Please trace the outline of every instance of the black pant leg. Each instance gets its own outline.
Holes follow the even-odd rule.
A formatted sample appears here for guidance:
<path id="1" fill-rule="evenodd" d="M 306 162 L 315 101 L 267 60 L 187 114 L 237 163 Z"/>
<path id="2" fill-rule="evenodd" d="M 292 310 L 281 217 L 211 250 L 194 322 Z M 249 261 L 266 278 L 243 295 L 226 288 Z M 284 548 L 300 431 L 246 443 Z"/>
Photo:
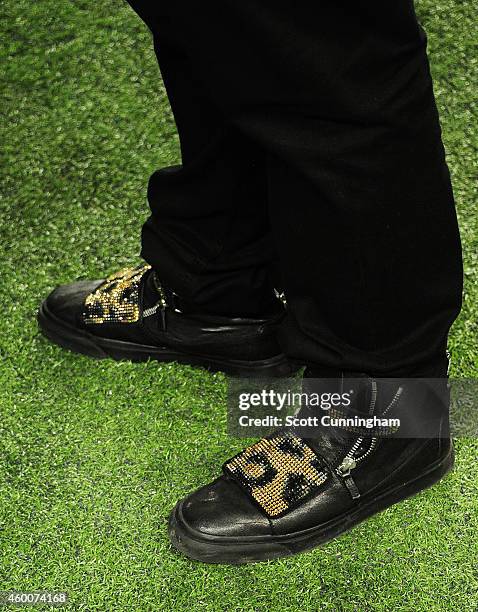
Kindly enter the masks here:
<path id="1" fill-rule="evenodd" d="M 131 5 L 152 31 L 156 53 L 180 137 L 182 165 L 156 171 L 149 181 L 148 198 L 152 214 L 142 229 L 142 255 L 158 272 L 163 282 L 196 307 L 211 313 L 249 316 L 262 315 L 275 308 L 273 272 L 276 267 L 267 206 L 267 181 L 263 151 L 223 117 L 194 71 L 182 24 L 174 10 L 160 3 L 154 5 L 143 0 L 129 0 Z"/>
<path id="2" fill-rule="evenodd" d="M 271 222 L 289 304 L 289 316 L 282 335 L 287 354 L 306 362 L 374 373 L 400 374 L 417 369 L 443 354 L 449 327 L 460 310 L 462 282 L 460 243 L 448 170 L 446 165 L 426 52 L 426 39 L 417 22 L 412 0 L 389 3 L 378 0 L 361 0 L 351 3 L 340 0 L 292 3 L 281 0 L 219 0 L 206 3 L 179 0 L 174 4 L 173 17 L 180 28 L 181 48 L 186 49 L 195 77 L 227 125 L 233 127 L 264 152 L 268 182 L 267 189 Z"/>

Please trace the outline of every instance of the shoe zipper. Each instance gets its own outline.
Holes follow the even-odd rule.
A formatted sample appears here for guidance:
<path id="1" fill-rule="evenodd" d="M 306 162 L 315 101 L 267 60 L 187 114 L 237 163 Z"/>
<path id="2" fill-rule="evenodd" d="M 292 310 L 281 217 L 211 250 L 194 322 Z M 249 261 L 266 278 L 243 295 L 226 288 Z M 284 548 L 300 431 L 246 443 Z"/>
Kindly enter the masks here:
<path id="1" fill-rule="evenodd" d="M 160 310 L 161 322 L 161 326 L 164 331 L 166 328 L 166 309 L 168 305 L 165 292 L 162 286 L 157 281 L 155 276 L 154 281 L 155 287 L 159 295 L 159 299 L 157 303 L 151 307 L 144 310 L 143 313 L 143 318 L 146 318 L 155 314 Z"/>
<path id="2" fill-rule="evenodd" d="M 355 457 L 355 453 L 361 445 L 364 439 L 363 437 L 359 437 L 355 442 L 352 447 L 335 470 L 338 476 L 342 479 L 352 498 L 353 499 L 358 499 L 361 495 L 359 490 L 354 480 L 351 475 L 351 471 L 372 452 L 377 444 L 377 439 L 372 437 L 370 445 L 366 452 L 359 457 Z M 377 397 L 377 385 L 376 381 L 372 380 L 372 392 L 369 410 L 369 414 L 372 415 L 375 409 Z"/>
<path id="3" fill-rule="evenodd" d="M 359 457 L 355 457 L 354 454 L 363 442 L 363 438 L 358 438 L 352 448 L 342 460 L 340 464 L 336 469 L 336 473 L 343 479 L 344 483 L 353 499 L 358 499 L 360 496 L 360 492 L 354 480 L 351 475 L 351 471 L 356 468 L 358 464 L 362 462 L 366 458 L 373 452 L 377 444 L 377 438 L 372 438 L 368 449 Z"/>
<path id="4" fill-rule="evenodd" d="M 379 440 L 375 437 L 371 438 L 370 444 L 367 450 L 359 457 L 355 457 L 355 453 L 364 441 L 364 437 L 359 437 L 345 456 L 335 471 L 343 480 L 353 499 L 358 499 L 360 496 L 360 492 L 355 482 L 350 473 L 354 469 L 374 451 Z M 386 415 L 398 402 L 403 391 L 403 387 L 399 387 L 391 401 L 387 407 L 383 412 L 382 416 Z M 375 408 L 377 396 L 377 385 L 376 381 L 372 381 L 372 395 L 369 410 L 369 415 L 373 415 Z"/>

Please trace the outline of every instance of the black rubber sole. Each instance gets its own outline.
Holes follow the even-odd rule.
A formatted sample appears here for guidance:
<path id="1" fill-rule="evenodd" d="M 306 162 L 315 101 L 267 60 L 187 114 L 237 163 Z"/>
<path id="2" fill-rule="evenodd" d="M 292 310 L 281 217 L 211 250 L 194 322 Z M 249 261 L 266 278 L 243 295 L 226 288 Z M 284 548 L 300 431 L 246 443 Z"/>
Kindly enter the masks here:
<path id="1" fill-rule="evenodd" d="M 237 376 L 287 377 L 298 369 L 292 366 L 284 355 L 280 354 L 268 359 L 253 361 L 220 358 L 207 355 L 190 354 L 166 347 L 145 345 L 124 341 L 96 336 L 68 324 L 50 312 L 44 301 L 39 308 L 37 317 L 38 323 L 43 335 L 56 344 L 68 350 L 98 359 L 111 358 L 118 361 L 125 360 L 140 362 L 151 360 L 156 360 L 162 362 L 173 362 L 206 368 L 211 371 L 220 371 Z"/>
<path id="2" fill-rule="evenodd" d="M 414 495 L 436 483 L 452 469 L 454 464 L 453 448 L 448 456 L 412 481 L 385 491 L 371 499 L 362 501 L 356 509 L 317 527 L 300 532 L 279 536 L 227 537 L 206 536 L 189 528 L 182 519 L 181 502 L 177 504 L 169 518 L 169 535 L 172 545 L 179 551 L 194 560 L 212 564 L 227 564 L 234 565 L 271 560 L 300 553 L 317 547 L 340 535 L 366 519 L 398 502 Z"/>

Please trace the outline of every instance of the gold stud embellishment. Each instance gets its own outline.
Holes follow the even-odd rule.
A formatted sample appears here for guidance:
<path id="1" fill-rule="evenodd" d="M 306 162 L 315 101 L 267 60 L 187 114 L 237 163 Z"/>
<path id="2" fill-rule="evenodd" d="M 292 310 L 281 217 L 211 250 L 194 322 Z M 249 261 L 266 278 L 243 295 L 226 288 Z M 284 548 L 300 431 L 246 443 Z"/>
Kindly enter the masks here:
<path id="1" fill-rule="evenodd" d="M 233 477 L 255 500 L 270 517 L 275 517 L 287 511 L 308 495 L 318 489 L 327 479 L 327 475 L 323 461 L 302 439 L 291 433 L 279 433 L 269 438 L 265 438 L 246 449 L 224 465 L 224 472 Z"/>
<path id="2" fill-rule="evenodd" d="M 138 321 L 140 313 L 139 300 L 139 285 L 144 274 L 150 269 L 150 265 L 142 265 L 134 268 L 126 268 L 110 276 L 92 293 L 86 297 L 84 307 L 83 316 L 85 324 L 124 323 L 134 323 Z"/>

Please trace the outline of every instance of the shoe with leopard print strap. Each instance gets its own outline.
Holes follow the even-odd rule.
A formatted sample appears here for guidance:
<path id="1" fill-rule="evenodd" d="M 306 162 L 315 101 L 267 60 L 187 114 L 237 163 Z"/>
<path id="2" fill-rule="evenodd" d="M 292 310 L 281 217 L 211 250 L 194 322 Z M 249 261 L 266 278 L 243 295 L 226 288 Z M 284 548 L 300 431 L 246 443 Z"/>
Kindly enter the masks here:
<path id="1" fill-rule="evenodd" d="M 114 359 L 174 361 L 238 375 L 286 376 L 293 370 L 279 348 L 276 338 L 276 330 L 284 315 L 284 307 L 278 298 L 276 311 L 262 318 L 229 317 L 203 314 L 184 306 L 180 298 L 172 291 L 162 285 L 153 269 L 145 264 L 137 267 L 124 269 L 102 280 L 92 281 L 81 281 L 58 287 L 41 304 L 38 314 L 39 325 L 44 335 L 58 345 L 76 352 L 98 358 L 110 357 Z"/>
<path id="2" fill-rule="evenodd" d="M 427 424 L 429 412 L 436 412 L 433 437 L 425 438 L 372 437 L 359 432 L 337 433 L 321 432 L 316 437 L 303 439 L 293 431 L 279 431 L 259 441 L 225 463 L 220 477 L 190 495 L 176 505 L 169 519 L 169 534 L 172 545 L 190 558 L 208 563 L 239 564 L 269 560 L 296 554 L 320 546 L 376 513 L 434 484 L 452 469 L 454 456 L 447 425 L 448 399 L 433 389 L 418 390 L 417 383 L 406 382 L 390 394 L 379 381 L 366 377 L 358 383 L 364 386 L 367 405 L 383 412 L 384 402 L 379 399 L 388 395 L 387 403 L 395 415 L 414 414 L 421 411 Z"/>

